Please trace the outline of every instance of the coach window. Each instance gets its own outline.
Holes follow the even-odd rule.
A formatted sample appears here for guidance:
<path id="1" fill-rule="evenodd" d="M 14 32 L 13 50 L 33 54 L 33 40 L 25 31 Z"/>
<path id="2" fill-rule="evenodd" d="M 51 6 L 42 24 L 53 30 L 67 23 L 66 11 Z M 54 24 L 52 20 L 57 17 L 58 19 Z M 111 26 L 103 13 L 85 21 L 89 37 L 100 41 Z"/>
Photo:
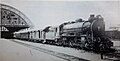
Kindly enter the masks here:
<path id="1" fill-rule="evenodd" d="M 40 39 L 40 30 L 38 30 L 39 36 Z"/>

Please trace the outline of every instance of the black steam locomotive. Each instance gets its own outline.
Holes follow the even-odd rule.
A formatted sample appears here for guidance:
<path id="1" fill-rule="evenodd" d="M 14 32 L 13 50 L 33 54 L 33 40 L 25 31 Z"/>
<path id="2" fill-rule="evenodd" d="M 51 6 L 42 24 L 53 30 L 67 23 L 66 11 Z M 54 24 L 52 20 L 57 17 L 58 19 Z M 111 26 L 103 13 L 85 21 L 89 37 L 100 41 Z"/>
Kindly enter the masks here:
<path id="1" fill-rule="evenodd" d="M 113 45 L 113 44 L 105 35 L 105 25 L 103 17 L 101 15 L 97 15 L 96 18 L 94 15 L 90 15 L 89 19 L 87 20 L 89 21 L 85 21 L 81 19 L 75 20 L 77 21 L 66 22 L 56 27 L 49 26 L 42 30 L 35 30 L 31 31 L 19 32 L 14 33 L 14 37 L 20 39 L 22 39 L 35 42 L 39 42 L 43 43 L 52 44 L 64 46 L 77 47 L 85 49 L 93 50 L 98 51 L 104 51 L 110 49 Z"/>

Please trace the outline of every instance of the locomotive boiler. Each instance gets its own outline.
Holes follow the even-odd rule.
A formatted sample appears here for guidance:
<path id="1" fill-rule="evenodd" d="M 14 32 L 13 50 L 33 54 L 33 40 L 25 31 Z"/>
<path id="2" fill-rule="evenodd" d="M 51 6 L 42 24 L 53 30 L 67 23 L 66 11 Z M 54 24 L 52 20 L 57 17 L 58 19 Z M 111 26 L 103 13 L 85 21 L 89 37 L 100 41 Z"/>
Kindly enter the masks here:
<path id="1" fill-rule="evenodd" d="M 70 22 L 67 22 L 60 25 L 60 37 L 59 41 L 61 41 L 59 43 L 63 44 L 61 45 L 71 46 L 75 46 L 76 44 L 76 46 L 80 44 L 82 32 L 82 26 L 84 22 L 82 19 L 78 19 L 78 20 Z"/>

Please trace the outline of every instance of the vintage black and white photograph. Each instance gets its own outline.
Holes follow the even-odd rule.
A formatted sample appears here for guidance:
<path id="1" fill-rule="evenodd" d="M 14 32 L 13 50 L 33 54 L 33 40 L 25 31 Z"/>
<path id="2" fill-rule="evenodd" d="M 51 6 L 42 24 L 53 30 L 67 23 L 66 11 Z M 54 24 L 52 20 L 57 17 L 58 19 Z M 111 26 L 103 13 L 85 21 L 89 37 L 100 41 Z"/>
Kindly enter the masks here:
<path id="1" fill-rule="evenodd" d="M 107 1 L 101 0 L 0 0 L 0 61 L 120 61 L 120 1 L 118 0 L 105 0 Z"/>

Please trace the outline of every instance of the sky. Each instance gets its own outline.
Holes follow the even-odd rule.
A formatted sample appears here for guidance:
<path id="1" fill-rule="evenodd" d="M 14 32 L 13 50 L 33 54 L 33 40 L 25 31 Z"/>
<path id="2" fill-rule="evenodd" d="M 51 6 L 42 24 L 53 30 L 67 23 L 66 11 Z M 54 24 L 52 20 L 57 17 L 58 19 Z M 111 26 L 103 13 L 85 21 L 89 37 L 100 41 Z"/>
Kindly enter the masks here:
<path id="1" fill-rule="evenodd" d="M 13 7 L 19 10 L 25 14 L 31 21 L 34 25 L 34 28 L 37 29 L 41 29 L 45 28 L 45 27 L 50 25 L 51 26 L 57 26 L 61 24 L 62 23 L 69 21 L 71 21 L 81 18 L 85 20 L 89 20 L 88 19 L 91 13 L 92 14 L 99 15 L 100 13 L 104 19 L 106 25 L 106 29 L 108 29 L 110 27 L 114 26 L 118 26 L 119 23 L 120 25 L 120 2 L 119 0 L 115 1 L 77 1 L 79 0 L 75 1 L 71 1 L 73 0 L 67 1 L 68 0 L 64 1 L 51 1 L 35 0 L 1 0 L 1 3 L 12 6 Z"/>

